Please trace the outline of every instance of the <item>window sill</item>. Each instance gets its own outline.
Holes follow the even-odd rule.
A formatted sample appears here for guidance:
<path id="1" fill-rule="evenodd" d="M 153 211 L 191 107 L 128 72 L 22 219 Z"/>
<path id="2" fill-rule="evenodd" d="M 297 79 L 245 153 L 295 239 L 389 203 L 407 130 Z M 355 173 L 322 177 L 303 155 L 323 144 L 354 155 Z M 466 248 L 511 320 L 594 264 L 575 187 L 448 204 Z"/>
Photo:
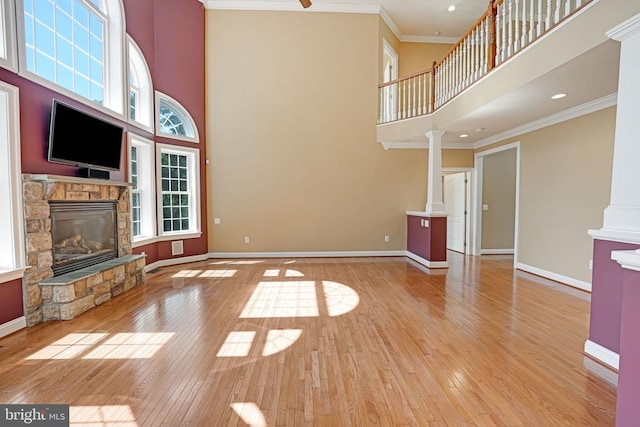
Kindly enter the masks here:
<path id="1" fill-rule="evenodd" d="M 7 269 L 0 269 L 0 284 L 22 278 L 24 274 L 24 271 L 28 268 L 24 267 L 23 268 Z"/>

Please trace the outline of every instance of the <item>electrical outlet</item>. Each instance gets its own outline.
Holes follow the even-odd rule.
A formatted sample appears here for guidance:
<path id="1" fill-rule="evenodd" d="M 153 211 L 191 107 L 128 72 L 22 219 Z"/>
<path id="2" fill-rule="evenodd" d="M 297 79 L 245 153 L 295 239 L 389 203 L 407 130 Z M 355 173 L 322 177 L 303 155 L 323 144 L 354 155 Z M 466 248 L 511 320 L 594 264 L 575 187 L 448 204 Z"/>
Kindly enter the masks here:
<path id="1" fill-rule="evenodd" d="M 593 270 L 593 260 L 590 260 L 589 263 L 589 269 L 592 270 Z"/>
<path id="2" fill-rule="evenodd" d="M 488 209 L 489 209 L 487 204 L 483 204 L 482 206 L 482 210 L 484 211 L 488 211 Z"/>
<path id="3" fill-rule="evenodd" d="M 249 242 L 250 244 L 250 238 L 248 237 L 244 237 L 244 242 L 248 244 Z"/>
<path id="4" fill-rule="evenodd" d="M 390 240 L 389 236 L 387 235 L 384 236 L 384 241 L 387 242 L 391 241 Z"/>
<path id="5" fill-rule="evenodd" d="M 215 218 L 214 219 L 214 224 L 219 224 L 221 223 L 221 219 L 217 217 Z"/>

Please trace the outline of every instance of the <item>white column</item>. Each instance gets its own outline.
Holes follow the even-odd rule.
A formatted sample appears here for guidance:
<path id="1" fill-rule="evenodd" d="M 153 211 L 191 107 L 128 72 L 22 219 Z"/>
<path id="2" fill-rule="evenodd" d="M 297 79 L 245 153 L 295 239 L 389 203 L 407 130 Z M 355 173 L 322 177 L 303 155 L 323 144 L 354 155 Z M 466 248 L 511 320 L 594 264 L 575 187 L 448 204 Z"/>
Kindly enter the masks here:
<path id="1" fill-rule="evenodd" d="M 425 133 L 429 141 L 428 179 L 426 213 L 439 215 L 447 213 L 443 201 L 442 176 L 442 144 L 441 139 L 446 131 L 432 130 Z"/>
<path id="2" fill-rule="evenodd" d="M 618 94 L 613 167 L 610 204 L 604 211 L 603 229 L 593 233 L 603 237 L 616 237 L 640 242 L 640 82 L 640 13 L 607 32 L 607 36 L 621 43 Z"/>

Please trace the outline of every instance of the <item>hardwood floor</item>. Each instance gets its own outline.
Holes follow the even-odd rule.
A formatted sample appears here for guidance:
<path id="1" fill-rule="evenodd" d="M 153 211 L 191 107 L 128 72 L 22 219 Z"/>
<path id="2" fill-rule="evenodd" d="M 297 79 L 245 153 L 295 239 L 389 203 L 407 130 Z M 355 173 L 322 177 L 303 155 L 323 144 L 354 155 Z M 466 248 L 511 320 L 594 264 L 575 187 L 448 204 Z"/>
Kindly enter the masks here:
<path id="1" fill-rule="evenodd" d="M 591 369 L 581 350 L 588 335 L 589 294 L 512 269 L 513 258 L 497 256 L 472 258 L 451 252 L 449 271 L 428 271 L 403 258 L 293 259 L 264 260 L 214 260 L 163 268 L 147 275 L 146 283 L 70 321 L 49 322 L 0 339 L 0 403 L 70 403 L 73 425 L 212 426 L 395 425 L 436 426 L 613 426 L 616 389 Z"/>

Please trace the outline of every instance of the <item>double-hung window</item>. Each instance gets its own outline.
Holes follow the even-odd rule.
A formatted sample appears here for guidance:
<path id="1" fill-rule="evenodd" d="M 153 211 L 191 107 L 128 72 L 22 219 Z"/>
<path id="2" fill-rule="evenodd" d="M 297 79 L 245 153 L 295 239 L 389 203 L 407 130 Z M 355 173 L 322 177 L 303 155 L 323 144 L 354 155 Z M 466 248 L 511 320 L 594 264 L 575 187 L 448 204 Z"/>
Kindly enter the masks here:
<path id="1" fill-rule="evenodd" d="M 132 185 L 130 190 L 131 194 L 131 215 L 132 237 L 133 245 L 140 244 L 147 240 L 156 237 L 155 195 L 154 166 L 154 142 L 131 133 L 129 133 L 129 158 L 130 156 L 129 178 Z"/>
<path id="2" fill-rule="evenodd" d="M 157 144 L 157 170 L 159 191 L 158 192 L 158 211 L 159 231 L 160 235 L 192 235 L 196 237 L 200 235 L 200 225 L 199 150 L 192 148 L 162 144 Z"/>

